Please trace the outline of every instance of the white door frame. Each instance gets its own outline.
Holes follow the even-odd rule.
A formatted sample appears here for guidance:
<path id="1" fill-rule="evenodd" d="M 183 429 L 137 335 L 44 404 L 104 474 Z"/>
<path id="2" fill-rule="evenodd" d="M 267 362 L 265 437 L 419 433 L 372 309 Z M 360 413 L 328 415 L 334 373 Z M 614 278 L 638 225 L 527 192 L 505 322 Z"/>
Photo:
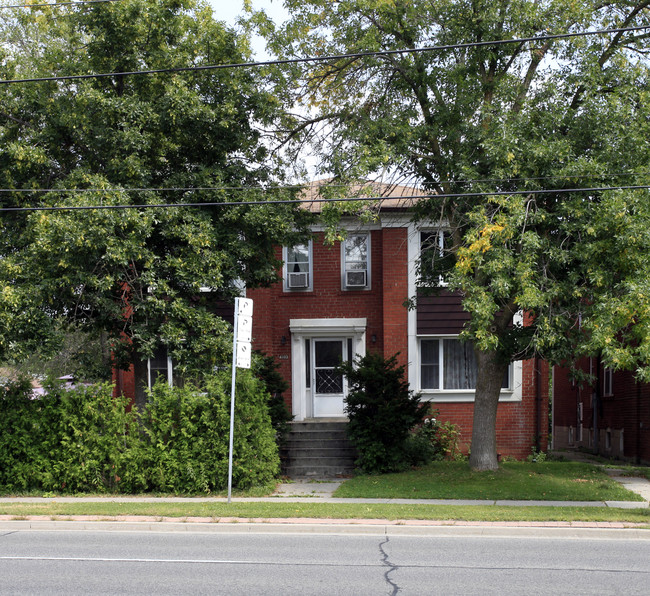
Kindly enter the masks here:
<path id="1" fill-rule="evenodd" d="M 297 422 L 313 417 L 313 378 L 311 384 L 311 388 L 307 388 L 307 374 L 312 375 L 311 363 L 307 363 L 307 352 L 306 343 L 313 345 L 312 339 L 330 338 L 339 339 L 352 338 L 353 356 L 365 356 L 366 350 L 366 334 L 367 320 L 363 318 L 335 318 L 331 319 L 290 319 L 292 363 L 292 412 Z"/>
<path id="2" fill-rule="evenodd" d="M 340 381 L 340 391 L 333 392 L 319 392 L 319 371 L 322 367 L 318 366 L 319 356 L 319 348 L 326 344 L 335 344 L 337 350 L 341 349 L 336 361 L 329 362 L 324 368 L 330 370 L 332 366 L 337 366 L 341 362 L 350 362 L 354 356 L 349 354 L 352 347 L 352 338 L 346 337 L 313 337 L 311 341 L 310 357 L 311 361 L 311 399 L 314 418 L 325 417 L 343 417 L 345 404 L 344 400 L 347 393 L 347 380 L 344 375 L 334 374 Z"/>

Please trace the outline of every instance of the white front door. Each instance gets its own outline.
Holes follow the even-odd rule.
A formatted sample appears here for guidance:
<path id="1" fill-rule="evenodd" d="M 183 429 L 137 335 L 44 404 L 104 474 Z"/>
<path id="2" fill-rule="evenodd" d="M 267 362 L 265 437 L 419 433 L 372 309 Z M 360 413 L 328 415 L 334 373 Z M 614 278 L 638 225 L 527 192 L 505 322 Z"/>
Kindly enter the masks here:
<path id="1" fill-rule="evenodd" d="M 320 417 L 345 418 L 344 399 L 347 392 L 346 379 L 334 372 L 335 367 L 342 362 L 350 362 L 357 356 L 365 356 L 367 320 L 363 318 L 348 319 L 334 318 L 330 319 L 290 319 L 292 374 L 292 413 L 297 421 Z"/>
<path id="2" fill-rule="evenodd" d="M 348 359 L 348 344 L 352 341 L 345 339 L 326 338 L 321 339 L 313 339 L 313 361 L 312 365 L 313 377 L 313 417 L 344 417 L 344 399 L 346 392 L 346 381 L 343 375 L 336 371 L 337 366 Z"/>

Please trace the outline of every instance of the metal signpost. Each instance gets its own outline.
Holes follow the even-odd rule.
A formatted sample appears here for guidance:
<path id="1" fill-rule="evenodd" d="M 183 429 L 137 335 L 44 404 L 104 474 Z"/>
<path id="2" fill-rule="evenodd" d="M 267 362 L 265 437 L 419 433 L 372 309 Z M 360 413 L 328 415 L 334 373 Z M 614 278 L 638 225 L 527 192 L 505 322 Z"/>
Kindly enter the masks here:
<path id="1" fill-rule="evenodd" d="M 252 316 L 253 312 L 253 300 L 244 298 L 235 298 L 232 374 L 231 401 L 230 424 L 229 451 L 228 482 L 228 503 L 231 502 L 234 433 L 235 399 L 236 373 L 236 368 L 246 368 L 250 369 L 251 365 Z"/>

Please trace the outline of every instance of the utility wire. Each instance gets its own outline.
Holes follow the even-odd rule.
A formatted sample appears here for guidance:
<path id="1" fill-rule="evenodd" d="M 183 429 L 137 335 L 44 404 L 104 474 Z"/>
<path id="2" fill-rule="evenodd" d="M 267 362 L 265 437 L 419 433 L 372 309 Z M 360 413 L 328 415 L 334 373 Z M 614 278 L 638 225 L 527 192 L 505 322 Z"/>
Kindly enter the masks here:
<path id="1" fill-rule="evenodd" d="M 15 189 L 6 188 L 0 189 L 0 193 L 64 193 L 69 192 L 73 193 L 102 192 L 178 192 L 205 191 L 219 191 L 223 190 L 232 191 L 243 191 L 260 190 L 264 191 L 273 190 L 303 189 L 306 185 L 291 185 L 289 186 L 267 187 L 269 188 L 247 186 L 249 187 L 184 187 L 132 188 L 134 187 L 124 188 L 117 187 L 111 188 L 37 188 L 31 189 L 27 188 Z"/>
<path id="2" fill-rule="evenodd" d="M 254 62 L 236 63 L 181 67 L 105 73 L 97 73 L 74 75 L 66 75 L 20 79 L 0 80 L 0 84 L 7 84 L 92 79 L 122 76 L 188 72 L 242 68 L 248 68 L 277 65 L 287 65 L 314 62 L 323 62 L 354 58 L 408 54 L 469 48 L 473 47 L 498 46 L 507 44 L 554 40 L 602 34 L 630 32 L 650 29 L 649 25 L 643 26 L 559 34 L 501 40 L 442 45 L 419 48 L 375 51 L 333 55 Z"/>
<path id="3" fill-rule="evenodd" d="M 271 191 L 294 190 L 313 188 L 349 188 L 351 184 L 325 184 L 313 187 L 309 182 L 269 186 L 219 186 L 197 187 L 118 187 L 96 188 L 63 188 L 59 187 L 45 188 L 0 188 L 0 194 L 19 193 L 23 194 L 38 193 L 85 193 L 120 192 L 124 193 L 135 192 L 177 192 L 236 191 L 240 192 L 257 191 L 267 192 Z M 650 176 L 650 172 L 613 172 L 605 174 L 574 174 L 520 178 L 450 180 L 446 181 L 440 181 L 436 184 L 471 184 L 486 183 L 497 184 L 502 183 L 581 179 L 590 178 L 608 178 L 633 176 L 644 177 Z M 409 188 L 416 190 L 423 190 L 421 186 L 412 186 L 405 182 L 380 182 L 369 180 L 358 185 L 363 188 L 372 188 L 377 186 Z"/>
<path id="4" fill-rule="evenodd" d="M 122 0 L 80 0 L 78 1 L 61 2 L 51 3 L 32 4 L 14 5 L 0 5 L 0 9 L 12 9 L 29 8 L 50 7 L 69 6 L 91 4 L 102 3 L 117 2 Z"/>
<path id="5" fill-rule="evenodd" d="M 578 193 L 600 192 L 622 190 L 645 190 L 650 189 L 650 185 L 634 185 L 628 186 L 559 189 L 550 189 L 464 193 L 423 194 L 403 196 L 385 196 L 363 197 L 330 198 L 299 199 L 229 202 L 172 203 L 152 204 L 122 205 L 54 206 L 14 207 L 0 208 L 0 212 L 65 211 L 92 210 L 115 210 L 138 209 L 191 207 L 226 207 L 301 204 L 324 204 L 331 203 L 368 201 L 383 202 L 391 200 L 407 202 L 412 200 L 431 199 L 451 199 L 482 198 L 486 196 L 511 196 Z"/>

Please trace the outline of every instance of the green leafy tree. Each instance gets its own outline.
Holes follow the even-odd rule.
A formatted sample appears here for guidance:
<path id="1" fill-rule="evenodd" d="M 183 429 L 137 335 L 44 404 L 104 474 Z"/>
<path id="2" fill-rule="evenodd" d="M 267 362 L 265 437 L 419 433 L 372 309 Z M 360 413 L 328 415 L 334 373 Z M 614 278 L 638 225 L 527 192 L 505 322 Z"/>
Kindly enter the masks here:
<path id="1" fill-rule="evenodd" d="M 351 55 L 319 62 L 297 63 L 277 77 L 283 86 L 287 77 L 295 81 L 295 101 L 302 107 L 292 129 L 300 150 L 308 142 L 320 150 L 322 172 L 344 181 L 379 175 L 397 182 L 415 183 L 432 195 L 417 206 L 416 219 L 446 229 L 449 239 L 442 253 L 420 267 L 424 285 L 435 287 L 441 274 L 450 288 L 462 294 L 464 308 L 472 315 L 462 337 L 473 342 L 478 368 L 470 465 L 477 470 L 497 468 L 496 414 L 502 380 L 510 361 L 538 354 L 556 363 L 583 354 L 601 354 L 606 366 L 636 369 L 641 379 L 650 380 L 650 310 L 649 306 L 650 194 L 643 186 L 648 182 L 650 112 L 647 57 L 650 21 L 649 1 L 481 0 L 341 0 L 285 0 L 292 17 L 278 28 L 259 12 L 250 19 L 269 40 L 269 47 L 281 58 Z M 641 29 L 558 38 L 549 35 L 634 27 Z M 525 326 L 516 315 L 524 312 Z"/>
<path id="2" fill-rule="evenodd" d="M 58 378 L 70 375 L 78 382 L 91 382 L 110 381 L 112 372 L 111 365 L 111 356 L 103 333 L 99 334 L 77 329 L 73 325 L 52 329 L 54 334 L 53 339 L 57 346 L 54 354 L 49 344 L 42 348 L 38 348 L 26 357 L 21 357 L 17 360 L 8 360 L 7 365 L 18 370 L 23 374 L 43 380 L 47 378 Z"/>
<path id="3" fill-rule="evenodd" d="M 280 104 L 269 92 L 260 71 L 242 68 L 134 75 L 115 74 L 98 78 L 0 84 L 0 188 L 17 190 L 1 194 L 2 207 L 55 207 L 78 208 L 99 205 L 107 208 L 3 213 L 0 222 L 0 351 L 13 357 L 33 349 L 34 344 L 53 344 L 52 324 L 61 317 L 82 327 L 104 330 L 117 365 L 124 367 L 134 361 L 137 378 L 144 378 L 146 360 L 161 341 L 185 374 L 197 374 L 228 360 L 227 325 L 216 314 L 216 305 L 239 294 L 242 283 L 250 287 L 276 282 L 278 267 L 272 247 L 291 240 L 302 226 L 304 213 L 289 204 L 254 206 L 240 204 L 251 200 L 291 198 L 278 188 L 280 170 L 267 133 L 280 118 Z M 32 8 L 14 13 L 11 26 L 4 26 L 2 80 L 193 67 L 249 61 L 248 41 L 214 20 L 210 7 L 194 0 L 124 0 L 112 3 Z M 134 208 L 155 204 L 225 202 L 227 207 Z M 137 402 L 145 401 L 140 383 Z M 31 47 L 26 35 L 39 42 Z"/>

